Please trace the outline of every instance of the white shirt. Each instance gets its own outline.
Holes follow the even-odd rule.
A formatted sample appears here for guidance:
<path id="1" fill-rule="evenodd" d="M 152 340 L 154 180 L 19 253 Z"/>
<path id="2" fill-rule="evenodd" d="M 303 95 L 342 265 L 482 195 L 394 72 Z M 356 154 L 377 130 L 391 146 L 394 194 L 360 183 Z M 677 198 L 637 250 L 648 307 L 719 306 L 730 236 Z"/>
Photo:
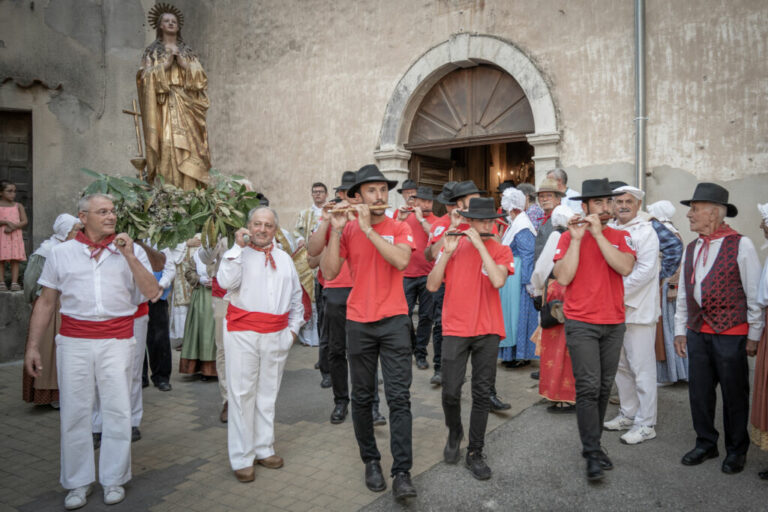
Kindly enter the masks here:
<path id="1" fill-rule="evenodd" d="M 570 188 L 567 188 L 565 192 L 566 197 L 561 200 L 561 204 L 565 205 L 575 212 L 582 212 L 581 204 L 581 200 L 573 200 L 569 197 L 576 197 L 580 195 L 580 192 L 577 191 Z"/>
<path id="2" fill-rule="evenodd" d="M 40 285 L 60 291 L 61 313 L 80 320 L 93 321 L 102 321 L 132 315 L 136 312 L 138 303 L 149 300 L 142 296 L 126 260 L 117 250 L 113 242 L 109 246 L 116 254 L 104 249 L 97 260 L 90 258 L 91 250 L 84 244 L 75 240 L 70 240 L 53 248 L 46 262 L 38 282 Z M 146 252 L 134 243 L 134 253 L 148 272 L 153 273 Z"/>
<path id="3" fill-rule="evenodd" d="M 637 216 L 625 224 L 610 224 L 617 229 L 628 231 L 635 246 L 636 252 L 636 259 L 631 273 L 623 277 L 625 312 L 626 310 L 625 322 L 635 324 L 652 324 L 656 322 L 661 313 L 660 308 L 660 284 L 659 280 L 660 262 L 659 239 L 645 212 L 638 212 Z"/>
<path id="4" fill-rule="evenodd" d="M 248 311 L 282 315 L 289 311 L 289 329 L 296 334 L 304 322 L 303 317 L 302 291 L 297 272 L 290 255 L 275 246 L 271 252 L 277 268 L 275 270 L 266 260 L 266 255 L 249 247 L 243 248 L 236 244 L 224 253 L 216 277 L 221 287 L 227 290 L 227 298 L 233 306 Z"/>
<path id="5" fill-rule="evenodd" d="M 742 286 L 747 299 L 747 320 L 749 324 L 748 339 L 756 341 L 760 339 L 764 324 L 763 314 L 757 300 L 757 294 L 760 271 L 760 265 L 754 245 L 748 237 L 742 236 L 740 240 L 737 258 Z M 686 248 L 682 261 L 676 306 L 675 323 L 675 335 L 685 335 L 688 317 L 685 284 L 690 277 L 685 275 Z M 694 300 L 701 306 L 701 282 L 710 271 L 718 254 L 724 238 L 718 238 L 710 242 L 708 257 L 706 263 L 700 257 L 695 267 Z M 693 255 L 694 263 L 704 241 L 699 238 L 696 242 Z"/>
<path id="6" fill-rule="evenodd" d="M 535 264 L 530 283 L 526 289 L 535 296 L 542 296 L 547 280 L 551 274 L 554 267 L 554 263 L 553 258 L 562 233 L 556 230 L 550 234 L 540 255 Z"/>

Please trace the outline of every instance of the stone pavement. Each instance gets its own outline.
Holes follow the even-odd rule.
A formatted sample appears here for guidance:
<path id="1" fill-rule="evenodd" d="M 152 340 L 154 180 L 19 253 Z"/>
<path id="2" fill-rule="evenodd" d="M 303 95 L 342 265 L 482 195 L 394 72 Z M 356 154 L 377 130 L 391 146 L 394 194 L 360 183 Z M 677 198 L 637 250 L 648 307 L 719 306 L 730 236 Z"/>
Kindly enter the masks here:
<path id="1" fill-rule="evenodd" d="M 164 393 L 151 386 L 144 390 L 144 417 L 141 427 L 143 439 L 133 444 L 133 480 L 126 486 L 127 496 L 123 503 L 108 507 L 103 504 L 101 487 L 96 486 L 84 511 L 192 511 L 209 512 L 239 510 L 357 510 L 382 496 L 367 490 L 350 417 L 341 425 L 332 425 L 328 420 L 333 406 L 331 390 L 319 388 L 320 374 L 314 367 L 318 349 L 295 345 L 288 359 L 277 406 L 276 431 L 276 450 L 285 460 L 285 465 L 280 471 L 256 467 L 256 480 L 248 485 L 237 482 L 230 469 L 226 449 L 226 426 L 218 422 L 219 400 L 217 383 L 174 374 L 172 378 L 173 391 Z M 21 362 L 0 365 L 0 510 L 28 511 L 63 510 L 64 491 L 59 484 L 59 413 L 48 406 L 34 406 L 21 400 Z M 440 390 L 428 384 L 433 370 L 419 371 L 414 364 L 412 392 L 414 462 L 413 475 L 422 473 L 440 462 L 446 433 L 440 401 Z M 499 368 L 497 383 L 498 393 L 514 406 L 504 414 L 490 416 L 489 430 L 493 430 L 539 400 L 536 381 L 529 378 L 531 367 L 512 371 Z M 387 475 L 391 464 L 388 427 L 376 428 L 377 441 L 383 456 L 382 465 Z M 388 416 L 383 389 L 380 385 L 381 411 Z M 468 404 L 470 387 L 464 386 L 464 401 Z M 178 352 L 174 352 L 174 372 L 178 365 Z M 465 423 L 470 409 L 467 404 L 464 408 Z"/>

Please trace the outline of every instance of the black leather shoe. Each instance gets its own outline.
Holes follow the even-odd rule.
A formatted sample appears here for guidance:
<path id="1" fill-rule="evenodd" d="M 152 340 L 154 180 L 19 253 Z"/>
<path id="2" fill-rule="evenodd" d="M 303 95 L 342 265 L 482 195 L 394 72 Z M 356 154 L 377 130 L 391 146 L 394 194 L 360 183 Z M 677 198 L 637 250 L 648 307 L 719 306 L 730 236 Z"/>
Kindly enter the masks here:
<path id="1" fill-rule="evenodd" d="M 92 433 L 93 444 L 94 450 L 98 450 L 100 447 L 102 437 L 102 433 L 98 432 L 100 433 Z"/>
<path id="2" fill-rule="evenodd" d="M 418 358 L 416 362 L 417 366 L 418 369 L 423 370 L 428 369 L 429 365 L 425 358 Z"/>
<path id="3" fill-rule="evenodd" d="M 162 381 L 155 385 L 161 391 L 169 391 L 173 388 L 172 387 L 170 383 L 166 381 Z"/>
<path id="4" fill-rule="evenodd" d="M 472 452 L 468 451 L 466 456 L 465 463 L 467 467 L 475 478 L 479 480 L 486 480 L 490 478 L 492 473 L 490 467 L 485 463 L 485 458 L 480 450 L 476 450 Z"/>
<path id="5" fill-rule="evenodd" d="M 434 374 L 430 380 L 430 384 L 435 386 L 439 386 L 442 384 L 442 380 L 441 371 L 439 370 L 435 370 Z"/>
<path id="6" fill-rule="evenodd" d="M 539 380 L 540 378 L 540 371 L 536 370 L 538 371 L 531 372 L 530 377 L 535 380 Z"/>
<path id="7" fill-rule="evenodd" d="M 490 411 L 493 412 L 511 409 L 511 405 L 502 401 L 497 395 L 490 395 Z"/>
<path id="8" fill-rule="evenodd" d="M 368 489 L 374 492 L 380 492 L 386 490 L 386 483 L 383 476 L 380 464 L 378 460 L 371 460 L 365 464 L 365 482 Z"/>
<path id="9" fill-rule="evenodd" d="M 393 487 L 393 495 L 396 500 L 400 500 L 417 496 L 417 492 L 411 481 L 410 474 L 406 472 L 402 472 L 394 474 Z"/>
<path id="10" fill-rule="evenodd" d="M 375 408 L 372 413 L 373 419 L 373 425 L 376 426 L 383 426 L 387 424 L 387 421 L 385 417 L 379 412 L 378 408 Z"/>
<path id="11" fill-rule="evenodd" d="M 592 452 L 591 456 L 599 462 L 600 466 L 603 470 L 611 470 L 615 467 L 605 451 L 600 451 Z"/>
<path id="12" fill-rule="evenodd" d="M 321 384 L 321 388 L 328 388 L 332 387 L 332 382 L 331 377 L 329 373 L 323 373 L 322 376 Z"/>
<path id="13" fill-rule="evenodd" d="M 504 362 L 503 364 L 506 368 L 511 369 L 515 369 L 524 367 L 529 365 L 531 361 L 527 360 L 513 359 L 514 360 Z"/>
<path id="14" fill-rule="evenodd" d="M 330 420 L 331 424 L 338 424 L 343 423 L 347 415 L 348 409 L 348 405 L 345 401 L 341 403 L 337 403 L 331 415 Z"/>
<path id="15" fill-rule="evenodd" d="M 746 454 L 728 454 L 722 464 L 721 469 L 723 473 L 730 474 L 735 474 L 740 473 L 743 469 L 745 465 L 746 461 Z"/>
<path id="16" fill-rule="evenodd" d="M 135 442 L 141 439 L 141 433 L 138 427 L 132 427 L 131 430 L 131 442 Z"/>
<path id="17" fill-rule="evenodd" d="M 463 429 L 460 428 L 456 431 L 449 431 L 448 438 L 444 450 L 444 459 L 447 464 L 456 464 L 460 459 L 460 444 L 463 437 Z"/>
<path id="18" fill-rule="evenodd" d="M 691 466 L 698 465 L 707 460 L 718 457 L 719 453 L 717 447 L 713 447 L 708 449 L 697 447 L 687 453 L 682 457 L 681 464 Z"/>
<path id="19" fill-rule="evenodd" d="M 593 452 L 588 454 L 586 464 L 586 477 L 588 481 L 592 482 L 601 481 L 604 477 L 604 471 L 602 467 L 601 462 L 597 454 L 599 452 Z"/>

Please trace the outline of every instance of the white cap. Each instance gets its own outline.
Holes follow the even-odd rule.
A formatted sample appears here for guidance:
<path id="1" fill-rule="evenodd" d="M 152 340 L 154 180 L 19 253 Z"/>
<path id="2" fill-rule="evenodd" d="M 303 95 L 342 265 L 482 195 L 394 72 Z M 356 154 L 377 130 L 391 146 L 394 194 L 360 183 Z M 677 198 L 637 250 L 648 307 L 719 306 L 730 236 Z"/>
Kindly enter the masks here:
<path id="1" fill-rule="evenodd" d="M 525 210 L 526 197 L 521 191 L 513 187 L 506 188 L 502 194 L 501 205 L 505 211 L 518 210 L 522 211 Z"/>
<path id="2" fill-rule="evenodd" d="M 660 221 L 670 221 L 676 212 L 676 209 L 670 201 L 666 200 L 661 200 L 647 206 L 647 210 L 650 215 Z"/>
<path id="3" fill-rule="evenodd" d="M 551 215 L 552 223 L 554 227 L 558 227 L 567 228 L 569 220 L 573 217 L 576 213 L 567 206 L 562 204 L 555 207 Z"/>
<path id="4" fill-rule="evenodd" d="M 636 187 L 627 185 L 614 189 L 614 192 L 628 193 L 637 199 L 642 201 L 645 195 L 643 191 Z"/>

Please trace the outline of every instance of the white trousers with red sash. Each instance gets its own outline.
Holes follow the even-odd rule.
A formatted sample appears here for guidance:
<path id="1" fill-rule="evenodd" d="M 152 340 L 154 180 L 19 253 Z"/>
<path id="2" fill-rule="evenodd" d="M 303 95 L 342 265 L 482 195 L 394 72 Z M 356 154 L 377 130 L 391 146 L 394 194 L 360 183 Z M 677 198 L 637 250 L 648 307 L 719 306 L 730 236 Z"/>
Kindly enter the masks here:
<path id="1" fill-rule="evenodd" d="M 103 419 L 102 440 L 99 457 L 99 481 L 103 486 L 123 484 L 131 479 L 131 414 L 130 391 L 134 356 L 135 338 L 121 339 L 85 339 L 56 335 L 56 350 L 60 404 L 61 452 L 61 484 L 66 489 L 72 489 L 92 483 L 95 479 L 95 467 L 92 434 L 92 414 L 97 391 L 101 398 L 101 414 Z"/>
<path id="2" fill-rule="evenodd" d="M 232 470 L 244 469 L 253 465 L 255 460 L 263 459 L 275 454 L 274 447 L 274 428 L 275 406 L 286 360 L 294 338 L 288 327 L 278 332 L 263 334 L 251 331 L 224 331 L 225 360 L 228 394 L 228 450 Z"/>

